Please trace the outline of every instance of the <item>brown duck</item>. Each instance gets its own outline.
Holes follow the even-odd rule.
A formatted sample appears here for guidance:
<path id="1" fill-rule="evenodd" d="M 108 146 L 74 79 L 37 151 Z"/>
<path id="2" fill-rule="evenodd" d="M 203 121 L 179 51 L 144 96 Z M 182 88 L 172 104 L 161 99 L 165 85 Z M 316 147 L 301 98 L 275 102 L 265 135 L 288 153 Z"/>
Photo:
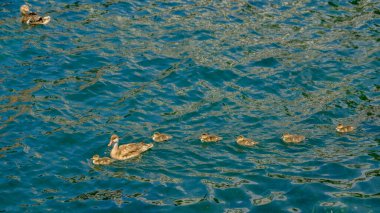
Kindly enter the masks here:
<path id="1" fill-rule="evenodd" d="M 241 135 L 237 137 L 236 140 L 237 144 L 242 145 L 240 146 L 245 146 L 249 147 L 256 146 L 254 145 L 258 144 L 258 142 L 251 140 L 253 139 L 246 138 L 243 136 Z"/>
<path id="2" fill-rule="evenodd" d="M 201 142 L 217 142 L 223 139 L 221 138 L 223 137 L 220 137 L 216 135 L 212 135 L 207 133 L 203 133 L 200 137 L 199 140 L 200 138 Z"/>
<path id="3" fill-rule="evenodd" d="M 173 137 L 167 134 L 157 132 L 155 133 L 154 133 L 152 137 L 153 141 L 158 142 L 163 142 L 171 139 Z"/>
<path id="4" fill-rule="evenodd" d="M 102 158 L 98 155 L 94 155 L 91 159 L 93 160 L 93 164 L 98 165 L 107 165 L 111 164 L 113 160 L 110 158 L 106 157 L 102 157 Z"/>
<path id="5" fill-rule="evenodd" d="M 108 146 L 112 146 L 113 144 L 113 147 L 110 154 L 111 158 L 117 160 L 125 160 L 140 156 L 142 153 L 148 150 L 153 147 L 153 144 L 147 144 L 143 142 L 136 143 L 132 143 L 119 146 L 119 137 L 116 135 L 112 135 L 109 143 Z"/>
<path id="6" fill-rule="evenodd" d="M 51 19 L 50 16 L 46 16 L 44 17 L 40 16 L 36 13 L 32 12 L 29 12 L 29 6 L 25 5 L 23 5 L 20 7 L 21 17 L 22 15 L 21 22 L 30 25 L 44 25 L 50 22 Z"/>
<path id="7" fill-rule="evenodd" d="M 305 136 L 301 135 L 291 134 L 285 133 L 284 135 L 283 133 L 282 139 L 284 142 L 289 143 L 299 143 L 303 141 L 304 139 L 305 141 Z"/>
<path id="8" fill-rule="evenodd" d="M 346 133 L 354 131 L 355 127 L 347 125 L 348 126 L 344 126 L 343 124 L 338 124 L 336 128 L 336 131 L 342 133 Z"/>

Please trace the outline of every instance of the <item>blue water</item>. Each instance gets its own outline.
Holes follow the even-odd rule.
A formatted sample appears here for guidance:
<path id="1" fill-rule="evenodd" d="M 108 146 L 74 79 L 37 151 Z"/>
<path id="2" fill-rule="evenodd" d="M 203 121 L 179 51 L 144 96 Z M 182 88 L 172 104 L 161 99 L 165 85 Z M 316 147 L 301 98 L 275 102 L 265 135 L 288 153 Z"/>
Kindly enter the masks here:
<path id="1" fill-rule="evenodd" d="M 20 0 L 1 0 L 0 5 L 0 161 L 0 212 L 25 211 L 29 212 L 62 211 L 87 212 L 291 212 L 380 212 L 380 68 L 380 2 L 359 0 L 347 1 L 279 1 L 191 1 L 181 0 L 173 1 L 63 0 L 45 1 L 29 0 L 33 10 L 51 16 L 53 20 L 46 26 L 29 27 L 19 23 Z M 170 134 L 175 138 L 165 143 L 156 143 L 153 149 L 134 160 L 117 162 L 107 166 L 95 166 L 89 159 L 95 154 L 108 157 L 110 150 L 107 146 L 110 136 L 115 133 L 121 136 L 121 143 L 144 141 L 152 143 L 151 136 L 156 130 Z M 307 138 L 304 143 L 293 145 L 283 143 L 280 136 L 285 132 L 303 134 Z M 217 134 L 225 138 L 219 144 L 202 144 L 197 137 L 204 132 Z M 235 137 L 242 134 L 261 143 L 252 148 L 237 146 Z M 335 126 L 340 122 L 356 126 L 356 131 L 346 134 L 336 133 Z"/>

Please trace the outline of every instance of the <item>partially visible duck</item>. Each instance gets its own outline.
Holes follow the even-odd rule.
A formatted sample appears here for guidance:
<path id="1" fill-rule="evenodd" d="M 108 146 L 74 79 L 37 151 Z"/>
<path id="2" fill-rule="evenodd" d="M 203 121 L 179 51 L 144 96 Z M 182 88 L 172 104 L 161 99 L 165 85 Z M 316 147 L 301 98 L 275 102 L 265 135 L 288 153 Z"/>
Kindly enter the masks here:
<path id="1" fill-rule="evenodd" d="M 47 16 L 43 17 L 38 15 L 38 14 L 33 12 L 29 12 L 29 6 L 25 5 L 22 5 L 20 8 L 21 16 L 22 14 L 21 22 L 30 25 L 44 25 L 50 22 L 51 19 L 50 16 Z"/>
<path id="2" fill-rule="evenodd" d="M 243 136 L 241 135 L 237 137 L 236 140 L 237 144 L 241 145 L 242 146 L 252 147 L 253 146 L 257 144 L 258 144 L 258 142 L 251 140 L 253 139 L 246 138 Z"/>
<path id="3" fill-rule="evenodd" d="M 155 132 L 152 137 L 153 141 L 158 142 L 162 142 L 172 139 L 172 136 L 167 134 L 156 132 Z"/>
<path id="4" fill-rule="evenodd" d="M 108 165 L 112 163 L 112 159 L 108 157 L 102 157 L 101 159 L 99 155 L 94 155 L 91 159 L 93 160 L 93 164 L 98 165 Z"/>
<path id="5" fill-rule="evenodd" d="M 119 146 L 119 137 L 116 135 L 112 135 L 109 143 L 108 146 L 112 146 L 113 144 L 113 147 L 110 154 L 111 158 L 118 160 L 125 160 L 133 158 L 138 156 L 142 153 L 148 150 L 153 147 L 153 144 L 147 144 L 143 142 L 136 143 L 132 143 Z"/>
<path id="6" fill-rule="evenodd" d="M 207 133 L 203 133 L 200 137 L 199 140 L 200 138 L 201 142 L 217 142 L 223 139 L 221 138 L 223 137 L 220 137 L 216 135 L 212 135 Z"/>
<path id="7" fill-rule="evenodd" d="M 289 143 L 299 143 L 303 141 L 304 139 L 305 141 L 305 137 L 302 135 L 291 134 L 285 133 L 284 135 L 283 133 L 282 139 L 284 142 Z"/>
<path id="8" fill-rule="evenodd" d="M 346 133 L 354 131 L 355 127 L 347 125 L 348 126 L 344 126 L 343 124 L 338 124 L 336 128 L 336 131 L 342 133 Z"/>

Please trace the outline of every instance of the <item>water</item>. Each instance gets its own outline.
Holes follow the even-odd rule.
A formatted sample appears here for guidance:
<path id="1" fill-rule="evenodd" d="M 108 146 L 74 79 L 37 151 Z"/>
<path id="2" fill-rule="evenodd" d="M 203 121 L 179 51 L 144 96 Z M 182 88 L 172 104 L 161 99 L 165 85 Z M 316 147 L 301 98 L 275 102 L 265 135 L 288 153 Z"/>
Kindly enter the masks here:
<path id="1" fill-rule="evenodd" d="M 373 212 L 380 211 L 380 139 L 379 130 L 380 5 L 379 1 L 204 1 L 119 1 L 115 0 L 101 1 L 45 1 L 29 0 L 33 10 L 50 15 L 53 21 L 46 26 L 23 26 L 18 21 L 20 1 L 2 0 L 1 4 L 0 37 L 0 112 L 0 212 L 18 211 L 39 212 L 46 211 L 179 212 L 247 212 Z M 121 143 L 144 141 L 151 142 L 150 136 L 158 130 L 175 136 L 172 141 L 157 144 L 140 158 L 107 166 L 94 166 L 89 159 L 95 154 L 109 155 L 108 140 L 113 132 L 121 136 Z M 307 139 L 304 143 L 293 145 L 284 144 L 279 137 L 285 132 L 304 134 Z M 201 144 L 198 138 L 203 131 L 218 134 L 225 139 L 217 144 Z M 253 148 L 240 147 L 234 141 L 240 133 L 261 143 Z M 357 126 L 357 131 L 347 134 L 336 133 L 335 126 L 340 122 Z"/>

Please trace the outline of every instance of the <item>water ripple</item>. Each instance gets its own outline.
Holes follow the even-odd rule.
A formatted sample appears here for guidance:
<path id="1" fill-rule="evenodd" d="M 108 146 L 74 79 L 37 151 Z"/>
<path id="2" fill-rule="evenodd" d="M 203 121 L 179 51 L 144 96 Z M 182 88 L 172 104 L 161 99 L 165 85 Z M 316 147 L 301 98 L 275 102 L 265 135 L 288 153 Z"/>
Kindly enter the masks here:
<path id="1" fill-rule="evenodd" d="M 173 211 L 195 212 L 200 211 L 221 212 L 278 211 L 297 212 L 374 211 L 379 208 L 379 99 L 379 3 L 375 1 L 332 1 L 326 2 L 304 1 L 168 1 L 51 1 L 44 3 L 31 0 L 32 10 L 54 17 L 49 25 L 33 27 L 20 25 L 18 18 L 19 5 L 10 1 L 0 3 L 1 20 L 0 43 L 2 50 L 0 57 L 0 137 L 0 174 L 0 211 L 121 211 Z M 165 132 L 174 136 L 172 140 L 159 144 L 139 158 L 106 166 L 92 165 L 90 158 L 95 154 L 109 155 L 110 151 L 106 145 L 111 134 L 120 134 L 122 143 L 143 141 L 151 143 L 151 136 L 156 131 Z M 306 135 L 306 142 L 295 145 L 282 143 L 280 137 L 285 131 Z M 198 138 L 204 132 L 218 134 L 224 138 L 219 144 L 202 144 Z M 234 140 L 240 134 L 260 142 L 257 146 L 250 148 L 238 146 Z M 339 122 L 356 126 L 356 131 L 346 134 L 336 133 L 335 127 Z"/>

